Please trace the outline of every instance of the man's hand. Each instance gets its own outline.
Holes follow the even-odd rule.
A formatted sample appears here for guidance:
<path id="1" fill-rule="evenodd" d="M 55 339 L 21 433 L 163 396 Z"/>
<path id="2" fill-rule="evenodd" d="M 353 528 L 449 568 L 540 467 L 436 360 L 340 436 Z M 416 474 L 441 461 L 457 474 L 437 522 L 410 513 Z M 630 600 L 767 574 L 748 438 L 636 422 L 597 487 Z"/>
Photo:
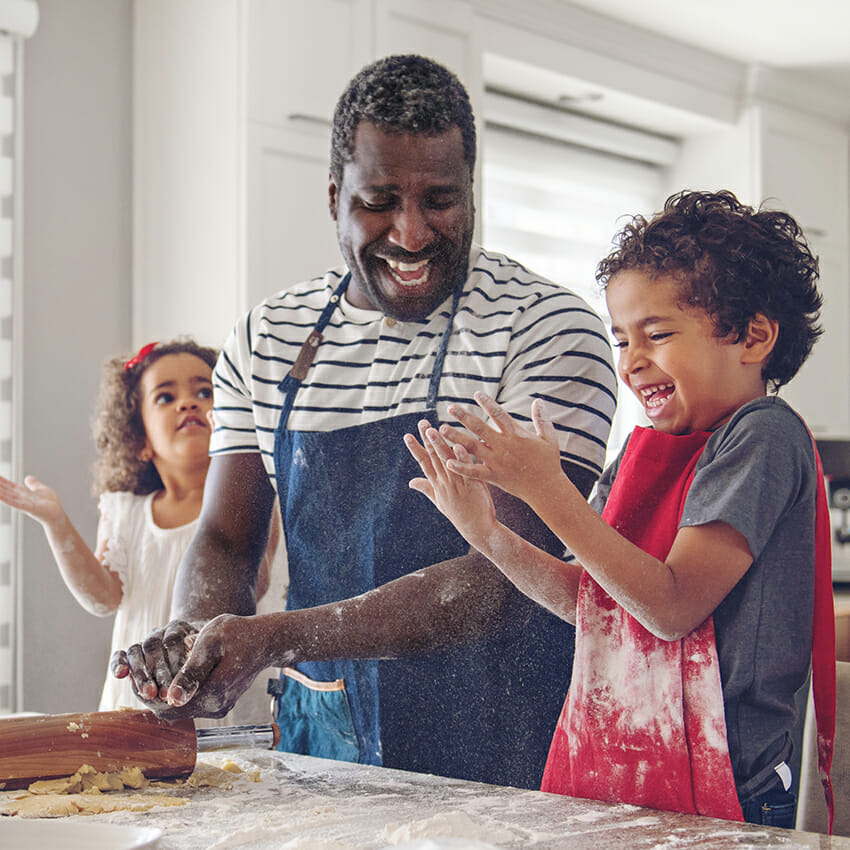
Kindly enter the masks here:
<path id="1" fill-rule="evenodd" d="M 188 658 L 180 671 L 176 673 L 167 692 L 166 701 L 176 717 L 179 710 L 187 711 L 191 716 L 222 717 L 230 710 L 256 677 L 259 672 L 269 666 L 264 647 L 267 639 L 262 633 L 263 617 L 242 617 L 223 613 L 207 623 L 197 635 Z"/>
<path id="2" fill-rule="evenodd" d="M 160 713 L 166 706 L 167 693 L 174 677 L 184 664 L 195 641 L 199 629 L 187 622 L 176 619 L 164 627 L 153 631 L 140 643 L 115 652 L 110 661 L 110 670 L 116 678 L 130 677 L 136 694 L 149 708 Z"/>
<path id="3" fill-rule="evenodd" d="M 110 664 L 111 671 L 118 679 L 130 675 L 137 695 L 155 713 L 168 718 L 191 717 L 221 717 L 228 713 L 259 672 L 270 665 L 263 650 L 268 636 L 260 633 L 262 617 L 243 617 L 223 613 L 210 621 L 199 631 L 188 622 L 174 621 L 150 634 L 143 642 L 113 654 Z"/>

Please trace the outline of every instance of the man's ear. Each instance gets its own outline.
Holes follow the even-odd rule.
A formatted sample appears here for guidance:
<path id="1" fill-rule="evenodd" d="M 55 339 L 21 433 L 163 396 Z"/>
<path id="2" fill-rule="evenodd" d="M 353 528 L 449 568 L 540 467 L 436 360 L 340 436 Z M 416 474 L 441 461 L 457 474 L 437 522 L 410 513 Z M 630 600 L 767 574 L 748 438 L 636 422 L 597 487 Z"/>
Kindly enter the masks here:
<path id="1" fill-rule="evenodd" d="M 333 176 L 329 174 L 329 210 L 331 218 L 335 221 L 337 220 L 338 200 L 338 188 Z"/>
<path id="2" fill-rule="evenodd" d="M 776 344 L 778 337 L 778 321 L 771 319 L 760 313 L 751 319 L 744 339 L 743 362 L 748 363 L 760 363 L 766 361 Z"/>

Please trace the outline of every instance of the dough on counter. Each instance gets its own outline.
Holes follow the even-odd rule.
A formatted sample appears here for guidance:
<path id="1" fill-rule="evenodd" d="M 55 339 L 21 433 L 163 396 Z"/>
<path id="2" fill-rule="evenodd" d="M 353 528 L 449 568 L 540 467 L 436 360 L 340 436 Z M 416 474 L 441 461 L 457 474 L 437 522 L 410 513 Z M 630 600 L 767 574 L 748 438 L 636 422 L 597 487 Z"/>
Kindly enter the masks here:
<path id="1" fill-rule="evenodd" d="M 256 768 L 250 771 L 246 771 L 230 759 L 226 759 L 218 766 L 205 762 L 198 762 L 192 774 L 185 780 L 185 784 L 190 787 L 212 787 L 228 789 L 232 788 L 234 780 L 244 777 L 255 782 L 260 782 L 260 771 Z"/>
<path id="2" fill-rule="evenodd" d="M 127 787 L 138 789 L 150 784 L 139 767 L 125 768 L 117 772 L 101 772 L 84 763 L 73 776 L 35 781 L 28 786 L 28 792 L 38 795 L 86 793 L 97 793 L 107 791 L 122 791 Z"/>
<path id="3" fill-rule="evenodd" d="M 97 793 L 51 794 L 35 794 L 27 792 L 8 792 L 12 799 L 0 800 L 0 816 L 16 815 L 22 818 L 55 818 L 81 814 L 88 815 L 119 811 L 145 812 L 156 807 L 185 805 L 188 801 L 183 798 L 149 794 Z"/>
<path id="4" fill-rule="evenodd" d="M 156 791 L 139 794 L 118 793 L 129 788 L 135 790 L 153 786 L 160 788 L 188 787 L 192 788 L 209 787 L 231 789 L 235 780 L 245 778 L 257 782 L 261 781 L 258 769 L 247 771 L 227 757 L 219 766 L 199 761 L 189 779 L 149 782 L 139 767 L 126 768 L 118 772 L 100 772 L 85 764 L 72 776 L 32 782 L 26 791 L 0 792 L 0 815 L 16 815 L 23 818 L 51 818 L 121 811 L 143 812 L 155 807 L 185 805 L 190 799 L 164 795 Z"/>

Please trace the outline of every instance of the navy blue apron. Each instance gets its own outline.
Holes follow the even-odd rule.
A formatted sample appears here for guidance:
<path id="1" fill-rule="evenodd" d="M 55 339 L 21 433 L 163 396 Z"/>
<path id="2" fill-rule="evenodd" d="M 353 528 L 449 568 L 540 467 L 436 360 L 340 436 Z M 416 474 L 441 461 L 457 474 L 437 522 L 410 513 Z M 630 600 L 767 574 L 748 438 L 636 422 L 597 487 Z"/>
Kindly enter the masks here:
<path id="1" fill-rule="evenodd" d="M 276 717 L 281 729 L 281 750 L 520 787 L 538 788 L 552 735 L 569 681 L 574 642 L 573 628 L 535 605 L 529 623 L 516 634 L 410 660 L 355 660 L 301 663 L 268 684 L 276 699 Z M 284 400 L 275 440 L 276 477 L 287 546 L 290 579 L 287 609 L 295 610 L 346 599 L 365 592 L 418 569 L 465 554 L 469 545 L 425 497 L 407 487 L 409 480 L 422 474 L 401 439 L 424 417 L 437 424 L 435 412 L 438 388 L 461 288 L 454 295 L 452 310 L 436 356 L 428 396 L 422 411 L 328 432 L 291 431 L 286 426 L 294 398 L 320 343 L 321 336 L 349 281 L 346 275 L 306 342 L 291 372 L 280 384 Z"/>

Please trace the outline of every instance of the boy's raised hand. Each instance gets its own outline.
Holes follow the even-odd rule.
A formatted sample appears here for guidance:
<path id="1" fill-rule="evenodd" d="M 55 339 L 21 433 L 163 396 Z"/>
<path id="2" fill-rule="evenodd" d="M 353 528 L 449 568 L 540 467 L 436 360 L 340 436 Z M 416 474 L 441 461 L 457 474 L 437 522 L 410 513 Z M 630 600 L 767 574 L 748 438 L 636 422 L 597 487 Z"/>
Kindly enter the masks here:
<path id="1" fill-rule="evenodd" d="M 548 485 L 562 476 L 559 448 L 554 426 L 543 417 L 543 402 L 539 399 L 534 399 L 531 406 L 533 433 L 518 423 L 490 397 L 482 393 L 476 393 L 475 398 L 480 408 L 488 415 L 492 424 L 488 424 L 473 414 L 451 405 L 448 412 L 459 420 L 468 433 L 448 425 L 442 425 L 439 433 L 455 447 L 454 457 L 447 460 L 447 469 L 468 478 L 490 483 L 528 503 L 532 503 L 544 493 Z M 460 454 L 458 447 L 462 448 L 466 456 Z"/>
<path id="2" fill-rule="evenodd" d="M 465 477 L 447 469 L 447 462 L 458 457 L 472 461 L 461 446 L 451 447 L 426 419 L 419 422 L 420 444 L 411 433 L 404 436 L 405 443 L 426 477 L 411 479 L 409 486 L 427 496 L 438 509 L 450 520 L 469 543 L 480 548 L 497 523 L 494 505 L 486 484 Z"/>

